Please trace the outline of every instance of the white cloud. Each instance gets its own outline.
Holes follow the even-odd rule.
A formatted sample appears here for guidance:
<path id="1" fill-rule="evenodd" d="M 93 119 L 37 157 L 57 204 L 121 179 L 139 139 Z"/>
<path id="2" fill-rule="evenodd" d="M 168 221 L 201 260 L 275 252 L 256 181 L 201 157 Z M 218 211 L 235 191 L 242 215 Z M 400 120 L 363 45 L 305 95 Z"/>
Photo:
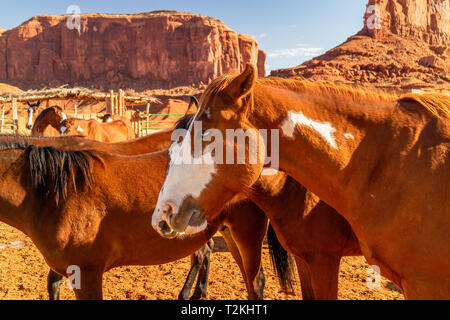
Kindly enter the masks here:
<path id="1" fill-rule="evenodd" d="M 267 56 L 271 58 L 292 57 L 313 57 L 318 55 L 324 51 L 324 49 L 322 48 L 315 48 L 311 47 L 307 48 L 302 47 L 300 48 L 278 49 L 274 51 L 268 53 Z"/>

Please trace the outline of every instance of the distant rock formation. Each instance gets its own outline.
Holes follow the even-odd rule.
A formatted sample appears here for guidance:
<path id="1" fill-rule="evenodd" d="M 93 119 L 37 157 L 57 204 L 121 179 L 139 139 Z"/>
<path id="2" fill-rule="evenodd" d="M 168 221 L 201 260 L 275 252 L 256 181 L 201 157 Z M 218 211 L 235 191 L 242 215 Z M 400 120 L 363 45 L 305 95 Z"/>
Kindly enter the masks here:
<path id="1" fill-rule="evenodd" d="M 408 90 L 418 88 L 450 89 L 450 2 L 446 0 L 369 0 L 364 18 L 364 28 L 356 35 L 351 37 L 344 43 L 330 50 L 322 55 L 293 68 L 273 71 L 270 75 L 284 77 L 303 77 L 315 80 L 322 80 L 376 87 Z"/>
<path id="2" fill-rule="evenodd" d="M 146 13 L 127 15 L 82 14 L 80 29 L 69 29 L 66 22 L 69 16 L 58 16 L 48 15 L 34 17 L 20 26 L 11 30 L 0 30 L 0 82 L 18 85 L 24 88 L 36 88 L 46 86 L 55 87 L 63 84 L 110 89 L 129 87 L 139 90 L 166 88 L 181 86 L 202 86 L 221 74 L 231 71 L 242 71 L 248 61 L 258 66 L 260 75 L 265 76 L 265 53 L 258 49 L 258 44 L 253 37 L 241 35 L 230 29 L 221 21 L 212 18 L 194 14 L 171 11 L 158 11 Z"/>

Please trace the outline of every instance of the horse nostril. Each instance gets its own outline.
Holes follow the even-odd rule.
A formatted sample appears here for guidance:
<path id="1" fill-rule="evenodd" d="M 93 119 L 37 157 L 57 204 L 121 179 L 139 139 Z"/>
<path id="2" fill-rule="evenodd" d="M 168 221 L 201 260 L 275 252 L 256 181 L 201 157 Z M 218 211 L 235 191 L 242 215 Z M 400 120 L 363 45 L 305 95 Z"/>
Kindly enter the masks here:
<path id="1" fill-rule="evenodd" d="M 169 231 L 169 227 L 167 223 L 165 221 L 161 221 L 158 225 L 158 226 L 162 232 L 166 232 Z"/>
<path id="2" fill-rule="evenodd" d="M 163 221 L 162 221 L 158 223 L 159 233 L 169 238 L 175 238 L 177 235 L 177 233 L 169 226 L 167 222 Z"/>

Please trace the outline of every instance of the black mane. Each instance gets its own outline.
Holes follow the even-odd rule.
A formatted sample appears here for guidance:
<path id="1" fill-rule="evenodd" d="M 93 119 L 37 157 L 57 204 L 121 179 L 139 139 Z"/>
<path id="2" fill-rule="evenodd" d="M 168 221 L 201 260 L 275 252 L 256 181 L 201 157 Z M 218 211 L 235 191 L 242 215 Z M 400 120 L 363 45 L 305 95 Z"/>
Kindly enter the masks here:
<path id="1" fill-rule="evenodd" d="M 42 197 L 54 196 L 57 204 L 58 204 L 61 198 L 65 200 L 70 182 L 77 193 L 77 188 L 91 187 L 93 183 L 92 170 L 92 160 L 98 160 L 102 162 L 99 158 L 90 151 L 59 150 L 52 147 L 41 147 L 30 145 L 26 148 L 25 155 L 29 162 L 30 170 L 33 186 Z"/>
<path id="2" fill-rule="evenodd" d="M 92 163 L 95 159 L 103 165 L 104 164 L 101 158 L 94 153 L 94 151 L 62 150 L 49 146 L 37 146 L 33 145 L 33 137 L 29 137 L 17 135 L 0 135 L 0 151 L 9 150 L 24 150 L 25 162 L 28 162 L 33 186 L 42 197 L 54 196 L 57 204 L 59 203 L 60 199 L 66 199 L 68 189 L 72 184 L 75 193 L 78 188 L 91 187 L 93 183 L 92 170 Z M 39 140 L 46 139 L 55 141 L 55 137 L 40 137 Z"/>
<path id="3" fill-rule="evenodd" d="M 195 115 L 196 114 L 187 114 L 178 121 L 175 127 L 175 129 L 185 129 L 185 130 L 189 129 L 189 127 Z"/>

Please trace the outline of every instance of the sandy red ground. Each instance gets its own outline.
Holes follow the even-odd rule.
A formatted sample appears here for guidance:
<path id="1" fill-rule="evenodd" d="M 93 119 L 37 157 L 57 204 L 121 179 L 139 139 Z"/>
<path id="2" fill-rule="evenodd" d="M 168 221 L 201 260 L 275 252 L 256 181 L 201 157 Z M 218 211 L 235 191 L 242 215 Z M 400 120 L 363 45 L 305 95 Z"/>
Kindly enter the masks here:
<path id="1" fill-rule="evenodd" d="M 33 300 L 48 299 L 46 288 L 46 277 L 49 270 L 42 256 L 37 250 L 29 238 L 18 231 L 0 222 L 0 299 L 7 300 Z M 185 279 L 190 266 L 190 258 L 186 258 L 166 265 L 134 267 L 123 267 L 112 270 L 105 274 L 104 281 L 104 298 L 110 300 L 141 300 L 176 299 Z M 381 288 L 369 290 L 366 285 L 367 273 L 367 264 L 363 257 L 347 257 L 342 260 L 339 283 L 339 299 L 404 299 L 393 284 L 382 278 Z M 214 300 L 245 300 L 247 296 L 245 286 L 237 266 L 229 252 L 215 252 L 212 257 L 208 293 L 208 298 Z M 300 286 L 297 285 L 296 295 L 287 295 L 281 292 L 277 280 L 270 263 L 267 247 L 265 245 L 263 255 L 263 265 L 265 270 L 266 280 L 265 298 L 274 300 L 283 299 L 301 299 Z M 61 292 L 61 299 L 74 299 L 74 293 L 63 285 Z"/>

